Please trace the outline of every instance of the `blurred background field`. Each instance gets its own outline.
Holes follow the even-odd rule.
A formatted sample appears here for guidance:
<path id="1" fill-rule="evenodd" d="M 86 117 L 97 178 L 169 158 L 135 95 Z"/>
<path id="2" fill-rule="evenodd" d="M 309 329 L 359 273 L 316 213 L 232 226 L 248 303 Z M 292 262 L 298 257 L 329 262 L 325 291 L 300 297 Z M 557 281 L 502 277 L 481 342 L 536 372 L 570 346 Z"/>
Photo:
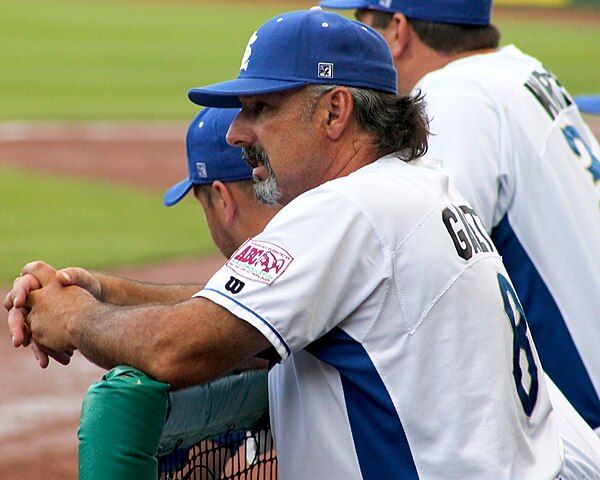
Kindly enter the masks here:
<path id="1" fill-rule="evenodd" d="M 0 4 L 0 90 L 0 120 L 23 119 L 85 120 L 96 119 L 189 119 L 196 109 L 185 97 L 189 88 L 219 81 L 236 75 L 247 40 L 256 27 L 270 17 L 287 10 L 311 6 L 312 2 L 217 1 L 17 0 L 3 0 Z M 505 9 L 497 11 L 493 18 L 503 32 L 503 43 L 514 43 L 543 61 L 575 95 L 600 89 L 600 24 L 573 22 L 568 10 L 563 9 L 565 15 L 557 21 L 540 20 L 525 12 L 520 17 L 502 14 Z"/>
<path id="2" fill-rule="evenodd" d="M 67 265 L 80 258 L 89 268 L 96 269 L 132 264 L 152 263 L 161 260 L 166 256 L 177 256 L 184 252 L 212 253 L 214 249 L 201 240 L 210 237 L 204 225 L 202 211 L 190 203 L 179 209 L 162 209 L 156 195 L 143 189 L 127 187 L 108 182 L 69 179 L 59 176 L 27 172 L 4 166 L 0 171 L 0 189 L 2 197 L 2 239 L 0 249 L 3 270 L 13 277 L 18 273 L 25 259 L 32 260 L 34 250 L 42 258 L 55 265 Z"/>
<path id="3" fill-rule="evenodd" d="M 0 105 L 0 119 L 53 119 L 57 120 L 122 119 L 191 119 L 196 109 L 186 98 L 188 88 L 218 81 L 236 75 L 247 40 L 258 25 L 278 12 L 285 11 L 285 2 L 266 4 L 250 1 L 233 2 L 78 0 L 3 0 L 0 4 L 0 63 L 1 70 L 0 83 L 3 99 Z"/>
<path id="4" fill-rule="evenodd" d="M 154 120 L 180 122 L 182 147 L 186 124 L 195 114 L 198 108 L 186 99 L 188 88 L 236 77 L 246 42 L 256 27 L 272 16 L 288 10 L 311 7 L 312 1 L 263 1 L 21 0 L 3 0 L 0 4 L 0 130 L 34 122 L 126 122 Z M 161 188 L 126 187 L 105 182 L 59 177 L 22 169 L 8 158 L 0 158 L 0 285 L 8 283 L 26 262 L 40 257 L 58 265 L 76 264 L 96 269 L 215 253 L 199 207 L 191 200 L 168 210 L 162 206 L 162 192 L 171 185 L 165 181 Z M 597 7 L 582 11 L 564 7 L 565 0 L 547 0 L 554 4 L 551 16 L 537 16 L 532 9 L 495 8 L 493 20 L 502 30 L 502 44 L 512 43 L 542 60 L 574 95 L 600 93 L 600 17 Z M 183 155 L 172 167 L 185 176 L 185 165 Z M 123 162 L 128 162 L 128 151 L 123 150 Z M 0 137 L 0 142 L 13 140 Z"/>

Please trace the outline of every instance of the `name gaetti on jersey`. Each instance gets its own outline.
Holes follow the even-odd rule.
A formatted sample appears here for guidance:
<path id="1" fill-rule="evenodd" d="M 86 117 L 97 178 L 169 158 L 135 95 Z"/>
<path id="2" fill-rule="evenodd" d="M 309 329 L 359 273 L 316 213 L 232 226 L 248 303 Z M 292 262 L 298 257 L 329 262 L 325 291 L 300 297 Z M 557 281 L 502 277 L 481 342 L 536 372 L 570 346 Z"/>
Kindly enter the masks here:
<path id="1" fill-rule="evenodd" d="M 474 255 L 479 253 L 496 252 L 496 248 L 484 228 L 482 222 L 471 207 L 464 205 L 448 205 L 442 211 L 442 220 L 452 240 L 458 255 L 465 260 L 470 260 Z"/>

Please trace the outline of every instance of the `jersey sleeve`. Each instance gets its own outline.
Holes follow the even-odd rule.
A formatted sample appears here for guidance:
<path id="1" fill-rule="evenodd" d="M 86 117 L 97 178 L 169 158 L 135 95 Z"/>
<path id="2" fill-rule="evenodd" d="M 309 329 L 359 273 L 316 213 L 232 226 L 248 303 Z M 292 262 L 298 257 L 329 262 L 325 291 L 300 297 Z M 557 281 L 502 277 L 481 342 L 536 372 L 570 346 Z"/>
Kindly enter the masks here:
<path id="1" fill-rule="evenodd" d="M 502 214 L 496 212 L 498 200 L 501 178 L 500 166 L 497 159 L 500 158 L 500 120 L 492 102 L 477 94 L 476 90 L 464 85 L 454 87 L 451 83 L 429 80 L 427 76 L 420 87 L 425 94 L 430 125 L 429 147 L 426 158 L 439 160 L 455 185 L 463 196 L 470 202 L 489 233 Z"/>
<path id="2" fill-rule="evenodd" d="M 271 342 L 283 361 L 293 352 L 301 349 L 339 324 L 352 313 L 378 284 L 381 274 L 383 254 L 379 238 L 366 217 L 344 196 L 321 187 L 299 197 L 281 210 L 260 235 L 245 242 L 197 295 L 204 297 L 224 307 L 239 318 L 252 324 Z"/>

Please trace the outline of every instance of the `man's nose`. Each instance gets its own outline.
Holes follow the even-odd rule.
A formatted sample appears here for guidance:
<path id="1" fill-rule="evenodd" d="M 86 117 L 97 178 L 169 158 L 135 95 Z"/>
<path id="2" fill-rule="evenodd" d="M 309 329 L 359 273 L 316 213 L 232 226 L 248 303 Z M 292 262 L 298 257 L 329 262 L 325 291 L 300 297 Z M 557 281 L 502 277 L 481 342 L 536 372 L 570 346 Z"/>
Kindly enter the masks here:
<path id="1" fill-rule="evenodd" d="M 246 148 L 255 143 L 254 135 L 252 133 L 250 122 L 248 118 L 244 114 L 242 109 L 234 119 L 228 130 L 226 137 L 227 142 L 232 146 Z"/>

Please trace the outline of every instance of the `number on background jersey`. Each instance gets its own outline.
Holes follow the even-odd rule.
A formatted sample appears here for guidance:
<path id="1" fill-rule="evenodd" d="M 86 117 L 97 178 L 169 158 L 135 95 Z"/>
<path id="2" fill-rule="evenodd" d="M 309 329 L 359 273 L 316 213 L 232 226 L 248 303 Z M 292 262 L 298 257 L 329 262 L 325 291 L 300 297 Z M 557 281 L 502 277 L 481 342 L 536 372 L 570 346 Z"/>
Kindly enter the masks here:
<path id="1" fill-rule="evenodd" d="M 583 139 L 577 130 L 577 129 L 570 125 L 568 125 L 562 128 L 562 131 L 572 152 L 578 157 L 583 158 L 586 168 L 591 175 L 594 183 L 600 182 L 600 161 L 595 156 L 588 145 Z M 578 142 L 583 147 L 588 156 L 587 159 L 578 146 Z"/>
<path id="2" fill-rule="evenodd" d="M 533 353 L 527 332 L 527 324 L 524 312 L 519 300 L 512 286 L 506 277 L 498 272 L 498 280 L 506 314 L 510 322 L 513 332 L 513 375 L 517 392 L 525 413 L 529 418 L 535 406 L 538 394 L 538 372 Z M 521 365 L 521 360 L 525 360 L 527 364 L 527 371 L 530 378 L 530 382 L 527 389 L 523 384 L 523 372 Z"/>

